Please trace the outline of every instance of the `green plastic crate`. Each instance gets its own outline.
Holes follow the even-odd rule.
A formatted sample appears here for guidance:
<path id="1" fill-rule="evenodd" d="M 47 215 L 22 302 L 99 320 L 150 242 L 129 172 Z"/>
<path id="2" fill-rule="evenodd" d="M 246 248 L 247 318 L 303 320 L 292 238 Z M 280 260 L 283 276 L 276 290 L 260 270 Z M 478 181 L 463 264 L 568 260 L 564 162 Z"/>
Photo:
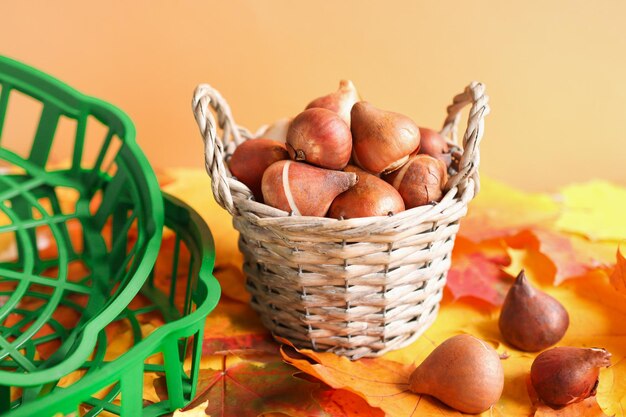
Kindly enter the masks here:
<path id="1" fill-rule="evenodd" d="M 75 386 L 83 386 L 63 404 L 79 404 L 89 390 L 84 380 L 101 381 L 94 376 L 105 362 L 106 340 L 103 329 L 131 312 L 127 308 L 151 274 L 159 251 L 164 221 L 163 203 L 156 178 L 148 162 L 136 144 L 133 123 L 119 109 L 98 99 L 85 96 L 61 82 L 30 67 L 0 56 L 0 245 L 4 257 L 0 261 L 0 415 L 44 415 L 51 410 L 45 406 L 34 413 L 35 404 L 55 405 L 63 390 L 57 384 L 78 369 L 88 367 L 89 371 Z M 187 379 L 181 374 L 180 346 L 153 340 L 154 346 L 165 345 L 167 385 L 170 400 L 159 409 L 155 406 L 146 415 L 154 415 L 182 405 L 193 391 L 194 370 Z M 125 399 L 117 411 L 122 415 L 135 417 L 143 401 L 139 389 L 141 362 L 132 369 L 125 369 L 116 388 Z M 36 125 L 31 136 L 20 130 L 17 140 L 6 140 L 7 125 L 15 125 L 14 103 L 27 103 Z M 149 282 L 143 289 L 170 320 L 190 317 L 190 311 L 179 311 L 159 301 L 159 291 L 151 291 Z M 150 350 L 147 340 L 140 352 L 133 348 L 127 361 Z M 166 340 L 190 330 L 181 322 L 178 332 L 169 330 Z M 191 297 L 209 298 L 202 283 Z M 69 137 L 60 134 L 69 126 L 71 131 Z M 50 241 L 45 250 L 40 247 L 43 240 Z M 197 298 L 187 306 L 203 304 Z M 178 356 L 178 367 L 171 362 L 174 356 Z"/>
<path id="2" fill-rule="evenodd" d="M 215 257 L 214 243 L 208 228 L 199 215 L 186 205 L 173 197 L 165 196 L 165 225 L 167 232 L 175 235 L 168 240 L 172 243 L 160 251 L 166 254 L 174 254 L 173 258 L 159 258 L 156 268 L 166 272 L 171 279 L 171 285 L 164 289 L 155 284 L 155 273 L 151 274 L 137 298 L 145 297 L 150 304 L 126 308 L 112 325 L 123 320 L 133 329 L 133 347 L 126 353 L 110 362 L 102 359 L 110 345 L 105 332 L 101 332 L 96 352 L 93 356 L 100 359 L 86 362 L 81 368 L 87 372 L 80 380 L 65 388 L 57 388 L 47 395 L 10 413 L 9 417 L 50 416 L 56 413 L 95 416 L 105 411 L 111 414 L 125 416 L 160 416 L 185 406 L 193 399 L 200 367 L 203 334 L 206 317 L 216 305 L 220 296 L 219 284 L 212 274 Z M 144 374 L 147 381 L 148 374 L 159 375 L 165 398 L 156 402 L 143 401 Z M 140 327 L 141 315 L 158 311 L 167 323 L 156 330 L 144 339 L 141 335 Z M 125 382 L 130 387 L 120 399 L 121 387 Z M 155 358 L 155 354 L 161 354 L 163 359 L 151 364 L 150 358 Z M 179 294 L 184 301 L 176 304 L 177 290 L 185 292 Z M 102 389 L 105 395 L 96 396 Z"/>

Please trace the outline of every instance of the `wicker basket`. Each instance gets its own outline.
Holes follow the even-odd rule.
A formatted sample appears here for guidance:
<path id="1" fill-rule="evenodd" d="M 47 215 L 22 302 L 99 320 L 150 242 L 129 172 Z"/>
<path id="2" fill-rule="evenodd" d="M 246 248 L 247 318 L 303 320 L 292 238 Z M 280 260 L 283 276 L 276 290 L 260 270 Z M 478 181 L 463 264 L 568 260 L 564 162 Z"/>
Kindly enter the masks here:
<path id="1" fill-rule="evenodd" d="M 252 136 L 249 131 L 236 125 L 227 103 L 215 89 L 206 84 L 198 85 L 193 98 L 193 110 L 205 144 L 206 168 L 212 179 L 212 189 L 217 202 L 232 214 L 235 228 L 240 232 L 239 247 L 244 256 L 244 268 L 252 306 L 259 314 L 264 324 L 276 336 L 284 337 L 298 346 L 333 352 L 353 359 L 378 355 L 405 346 L 418 338 L 435 319 L 450 265 L 451 254 L 460 219 L 466 214 L 468 204 L 479 189 L 479 144 L 483 134 L 484 118 L 490 111 L 483 84 L 475 82 L 454 98 L 441 132 L 453 144 L 457 144 L 457 128 L 463 107 L 471 104 L 458 170 L 448 181 L 444 198 L 437 204 L 418 207 L 387 217 L 375 217 L 340 220 L 316 217 L 296 216 L 255 201 L 249 188 L 231 175 L 226 162 L 237 146 Z M 217 116 L 217 126 L 211 108 Z"/>

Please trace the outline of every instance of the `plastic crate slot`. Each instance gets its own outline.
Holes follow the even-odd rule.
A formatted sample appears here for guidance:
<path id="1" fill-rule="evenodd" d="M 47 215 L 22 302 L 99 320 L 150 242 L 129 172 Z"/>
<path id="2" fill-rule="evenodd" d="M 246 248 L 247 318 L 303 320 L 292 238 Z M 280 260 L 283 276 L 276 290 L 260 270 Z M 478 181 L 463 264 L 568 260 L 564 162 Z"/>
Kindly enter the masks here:
<path id="1" fill-rule="evenodd" d="M 75 140 L 84 142 L 83 154 L 81 160 L 81 166 L 85 169 L 89 169 L 95 171 L 99 171 L 107 149 L 113 135 L 113 131 L 97 119 L 92 115 L 87 115 L 84 119 L 84 127 L 83 137 L 77 137 Z"/>
<path id="2" fill-rule="evenodd" d="M 106 173 L 110 176 L 113 176 L 117 170 L 117 166 L 115 162 L 118 155 L 122 146 L 122 142 L 118 135 L 114 135 L 109 139 L 107 135 L 106 148 L 103 148 L 104 154 L 101 165 L 96 168 Z"/>
<path id="3" fill-rule="evenodd" d="M 73 165 L 73 158 L 70 158 L 75 147 L 77 126 L 78 124 L 77 120 L 63 115 L 60 115 L 57 122 L 54 138 L 51 144 L 48 158 L 45 166 L 47 171 L 66 169 L 70 169 Z"/>
<path id="4" fill-rule="evenodd" d="M 4 127 L 2 131 L 1 142 L 3 148 L 10 151 L 23 159 L 27 159 L 31 153 L 35 137 L 38 130 L 44 104 L 40 101 L 33 98 L 19 91 L 12 89 L 8 98 L 8 101 L 4 107 L 6 113 L 4 121 Z"/>

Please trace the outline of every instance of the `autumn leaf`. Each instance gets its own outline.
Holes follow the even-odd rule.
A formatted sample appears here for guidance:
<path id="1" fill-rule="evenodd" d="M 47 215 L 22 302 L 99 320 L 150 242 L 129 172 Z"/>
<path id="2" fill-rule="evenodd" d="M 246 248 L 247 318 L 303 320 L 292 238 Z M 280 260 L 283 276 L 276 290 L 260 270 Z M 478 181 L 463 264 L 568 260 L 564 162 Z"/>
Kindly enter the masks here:
<path id="1" fill-rule="evenodd" d="M 316 352 L 306 349 L 298 350 L 286 341 L 283 342 L 287 343 L 280 348 L 284 360 L 304 372 L 317 378 L 336 389 L 344 389 L 352 392 L 360 396 L 372 407 L 380 408 L 387 416 L 400 417 L 415 417 L 425 415 L 452 416 L 463 416 L 459 412 L 451 409 L 435 399 L 428 396 L 414 394 L 408 390 L 408 379 L 414 367 L 383 359 L 361 359 L 356 362 L 329 352 Z"/>
<path id="2" fill-rule="evenodd" d="M 231 352 L 232 353 L 250 349 L 272 353 L 277 353 L 278 346 L 267 329 L 263 326 L 257 314 L 249 305 L 226 299 L 222 299 L 212 313 L 207 317 L 205 325 L 205 334 L 203 342 L 203 354 L 207 355 L 211 354 Z"/>
<path id="3" fill-rule="evenodd" d="M 626 359 L 623 359 L 608 368 L 601 369 L 601 377 L 602 383 L 599 384 L 596 396 L 598 402 L 605 412 L 610 415 L 618 415 L 622 416 L 626 407 Z"/>
<path id="4" fill-rule="evenodd" d="M 592 264 L 592 260 L 585 254 L 579 254 L 575 250 L 570 237 L 566 236 L 544 229 L 532 229 L 523 231 L 514 236 L 505 239 L 510 248 L 517 249 L 523 249 L 536 251 L 544 255 L 554 267 L 550 269 L 550 277 L 545 278 L 551 280 L 554 285 L 558 285 L 566 279 L 583 275 L 588 269 L 586 263 Z"/>
<path id="5" fill-rule="evenodd" d="M 581 234 L 595 240 L 620 240 L 626 238 L 626 216 L 624 216 L 624 207 L 626 207 L 626 188 L 604 181 L 592 181 L 587 183 L 570 185 L 560 190 L 563 201 L 563 207 L 562 214 L 556 222 L 555 227 L 562 231 Z"/>
<path id="6" fill-rule="evenodd" d="M 494 257 L 490 257 L 484 247 L 469 240 L 461 237 L 457 237 L 452 255 L 452 265 L 447 278 L 447 289 L 455 300 L 466 297 L 475 298 L 496 306 L 501 305 L 510 285 L 510 280 L 505 277 L 500 269 L 509 260 L 499 254 Z"/>
<path id="7" fill-rule="evenodd" d="M 352 417 L 356 416 L 371 417 L 384 417 L 385 415 L 381 409 L 372 407 L 361 397 L 347 390 L 337 389 L 329 389 L 314 393 L 314 398 L 321 406 L 325 413 L 333 417 Z"/>
<path id="8" fill-rule="evenodd" d="M 547 226 L 551 224 L 558 218 L 560 210 L 559 206 L 550 195 L 538 193 L 527 193 L 487 177 L 481 177 L 481 191 L 474 201 L 470 203 L 467 216 L 461 220 L 459 234 L 476 242 L 494 238 L 512 235 L 532 226 Z"/>
<path id="9" fill-rule="evenodd" d="M 554 409 L 548 406 L 542 404 L 538 404 L 533 417 L 610 417 L 605 414 L 597 402 L 595 395 L 594 397 L 590 397 L 582 401 L 564 407 L 559 409 Z"/>
<path id="10" fill-rule="evenodd" d="M 622 293 L 626 294 L 626 259 L 621 253 L 619 247 L 616 254 L 616 263 L 615 268 L 610 277 L 610 280 L 613 287 Z"/>
<path id="11" fill-rule="evenodd" d="M 218 252 L 216 271 L 225 293 L 218 307 L 208 318 L 203 346 L 204 354 L 199 392 L 207 396 L 209 407 L 218 405 L 217 416 L 220 410 L 237 410 L 229 402 L 252 405 L 254 396 L 247 388 L 260 395 L 248 415 L 258 413 L 260 409 L 267 415 L 352 415 L 358 411 L 363 415 L 381 416 L 461 415 L 432 398 L 413 394 L 406 390 L 408 375 L 436 346 L 449 337 L 463 332 L 472 334 L 492 344 L 501 354 L 506 351 L 510 358 L 502 361 L 505 373 L 505 387 L 501 400 L 483 416 L 529 417 L 533 412 L 525 381 L 535 354 L 518 351 L 502 342 L 497 323 L 498 309 L 477 308 L 473 303 L 444 303 L 434 324 L 414 343 L 376 359 L 344 360 L 331 353 L 320 353 L 283 347 L 282 357 L 296 368 L 280 363 L 280 357 L 274 354 L 277 346 L 249 306 L 240 302 L 248 299 L 241 270 L 241 256 L 237 248 L 238 233 L 231 225 L 231 216 L 213 201 L 206 173 L 198 171 L 171 170 L 171 179 L 166 187 L 201 211 L 213 231 Z M 601 372 L 597 400 L 607 413 L 624 417 L 623 408 L 626 404 L 626 366 L 621 365 L 626 354 L 626 304 L 623 296 L 610 285 L 608 272 L 615 259 L 615 241 L 595 242 L 582 236 L 556 232 L 553 224 L 571 215 L 573 206 L 565 200 L 561 207 L 550 195 L 522 192 L 488 179 L 483 179 L 483 191 L 470 206 L 468 217 L 461 221 L 461 233 L 457 236 L 447 292 L 454 299 L 479 300 L 472 293 L 495 301 L 504 294 L 512 281 L 503 274 L 493 281 L 495 270 L 503 270 L 514 276 L 524 267 L 531 282 L 563 303 L 570 314 L 570 327 L 560 344 L 566 346 L 602 346 L 612 352 L 616 365 Z M 293 375 L 299 370 L 312 375 L 308 381 Z M 567 229 L 560 223 L 558 229 L 584 234 L 581 230 Z M 274 394 L 266 387 L 274 383 L 278 385 Z M 487 265 L 487 279 L 479 273 Z M 332 383 L 330 388 L 321 382 Z"/>
<path id="12" fill-rule="evenodd" d="M 244 356 L 226 355 L 215 355 L 203 358 L 197 388 L 198 396 L 185 410 L 191 410 L 208 401 L 205 413 L 212 416 L 256 417 L 262 414 L 276 412 L 296 417 L 304 415 L 312 417 L 327 415 L 312 397 L 312 393 L 320 388 L 320 384 L 296 377 L 294 368 L 281 361 L 279 355 L 248 355 Z M 164 384 L 162 379 L 156 384 Z"/>
<path id="13" fill-rule="evenodd" d="M 248 303 L 250 299 L 250 295 L 245 287 L 245 278 L 240 265 L 236 265 L 233 263 L 220 262 L 220 265 L 216 266 L 213 273 L 220 283 L 222 295 L 243 303 Z"/>

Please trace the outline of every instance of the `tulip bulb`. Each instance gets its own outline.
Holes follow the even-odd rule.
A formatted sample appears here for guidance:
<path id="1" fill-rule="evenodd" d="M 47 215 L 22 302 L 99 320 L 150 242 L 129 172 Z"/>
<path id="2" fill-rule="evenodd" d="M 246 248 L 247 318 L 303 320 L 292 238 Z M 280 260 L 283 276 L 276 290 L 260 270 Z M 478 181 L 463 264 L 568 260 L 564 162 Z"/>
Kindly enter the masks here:
<path id="1" fill-rule="evenodd" d="M 359 177 L 354 173 L 328 170 L 289 160 L 276 162 L 269 167 L 263 175 L 262 184 L 262 191 L 265 203 L 271 206 L 297 215 L 322 217 L 326 215 L 333 200 L 340 194 L 355 185 Z"/>
<path id="2" fill-rule="evenodd" d="M 420 144 L 420 135 L 418 126 L 408 117 L 398 113 L 378 109 L 369 103 L 361 101 L 353 105 L 351 114 L 352 122 L 351 128 L 353 139 L 353 159 L 357 165 L 369 172 L 376 174 L 392 172 L 404 164 L 408 159 L 410 154 L 417 150 Z"/>
<path id="3" fill-rule="evenodd" d="M 297 115 L 292 122 L 287 133 L 287 148 L 292 159 L 309 163 L 323 168 L 339 170 L 343 169 L 349 161 L 352 149 L 352 137 L 349 127 L 335 112 L 322 108 L 311 108 Z"/>
<path id="4" fill-rule="evenodd" d="M 426 154 L 440 160 L 446 164 L 446 167 L 449 167 L 452 161 L 449 147 L 445 138 L 435 131 L 431 129 L 420 127 L 420 145 L 419 154 Z"/>
<path id="5" fill-rule="evenodd" d="M 289 158 L 285 144 L 274 140 L 262 138 L 251 139 L 244 142 L 236 148 L 228 163 L 231 173 L 240 181 L 250 188 L 254 195 L 256 200 L 261 202 L 263 201 L 261 188 L 261 184 L 264 171 L 275 162 Z"/>
<path id="6" fill-rule="evenodd" d="M 350 127 L 351 119 L 350 113 L 353 105 L 360 100 L 358 93 L 353 83 L 348 80 L 341 80 L 338 90 L 330 94 L 317 98 L 307 105 L 306 109 L 315 108 L 324 108 L 337 113 Z"/>
<path id="7" fill-rule="evenodd" d="M 352 172 L 358 175 L 359 181 L 355 186 L 341 194 L 334 200 L 329 209 L 328 216 L 333 218 L 344 219 L 363 217 L 392 215 L 405 210 L 405 206 L 401 196 L 392 186 L 379 178 L 360 169 L 349 164 L 344 170 L 346 172 Z"/>
<path id="8" fill-rule="evenodd" d="M 555 299 L 547 294 L 532 287 L 526 278 L 523 269 L 517 277 L 515 282 L 508 292 L 502 307 L 499 320 L 499 326 L 501 334 L 506 342 L 523 351 L 534 352 L 543 350 L 557 343 L 564 335 L 569 325 L 569 315 L 563 306 Z"/>
<path id="9" fill-rule="evenodd" d="M 554 407 L 558 407 L 581 401 L 595 394 L 598 384 L 599 368 L 610 366 L 611 354 L 604 349 L 598 348 L 557 347 L 546 351 L 536 357 L 531 367 L 531 382 L 539 398 L 545 403 Z"/>
<path id="10" fill-rule="evenodd" d="M 404 201 L 407 209 L 440 201 L 443 195 L 443 189 L 447 180 L 447 174 L 445 164 L 439 160 L 427 155 L 418 154 L 411 157 L 407 163 L 398 170 L 384 177 L 385 181 L 389 182 L 394 188 L 398 190 Z"/>
<path id="11" fill-rule="evenodd" d="M 504 384 L 504 373 L 498 353 L 488 344 L 470 335 L 462 334 L 448 339 L 438 346 L 412 373 L 409 380 L 409 389 L 415 393 L 431 395 L 451 407 L 464 413 L 476 414 L 485 411 L 498 401 L 502 393 Z"/>
<path id="12" fill-rule="evenodd" d="M 286 141 L 287 132 L 293 118 L 281 118 L 270 125 L 261 130 L 261 133 L 256 136 L 261 137 L 278 141 L 279 142 L 285 143 Z"/>

